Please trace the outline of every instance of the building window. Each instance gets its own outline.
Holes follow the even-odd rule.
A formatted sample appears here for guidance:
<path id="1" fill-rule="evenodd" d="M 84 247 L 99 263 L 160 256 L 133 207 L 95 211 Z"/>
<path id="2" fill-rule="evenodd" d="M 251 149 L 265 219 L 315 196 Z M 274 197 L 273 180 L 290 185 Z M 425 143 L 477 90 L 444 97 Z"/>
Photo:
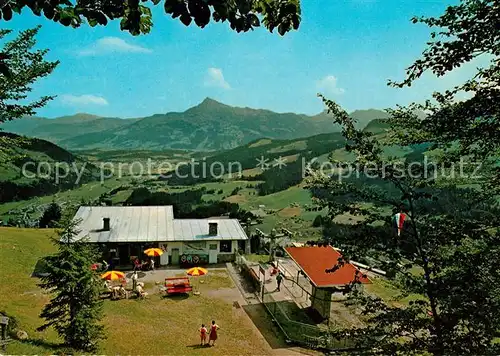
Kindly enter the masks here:
<path id="1" fill-rule="evenodd" d="M 194 241 L 192 242 L 184 242 L 184 253 L 196 254 L 197 253 L 203 253 L 207 246 L 207 245 L 206 241 Z"/>
<path id="2" fill-rule="evenodd" d="M 220 252 L 226 252 L 228 253 L 232 252 L 232 241 L 220 241 Z"/>
<path id="3" fill-rule="evenodd" d="M 217 244 L 210 244 L 209 247 L 210 250 L 217 250 Z"/>

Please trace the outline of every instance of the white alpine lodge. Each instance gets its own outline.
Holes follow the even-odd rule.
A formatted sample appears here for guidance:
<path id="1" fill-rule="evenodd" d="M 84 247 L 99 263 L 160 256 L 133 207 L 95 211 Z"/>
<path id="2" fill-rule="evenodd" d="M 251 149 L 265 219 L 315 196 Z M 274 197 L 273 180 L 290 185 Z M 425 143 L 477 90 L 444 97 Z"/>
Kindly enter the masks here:
<path id="1" fill-rule="evenodd" d="M 77 221 L 78 239 L 86 238 L 89 243 L 102 244 L 113 265 L 129 265 L 134 258 L 144 259 L 144 249 L 153 247 L 160 248 L 165 252 L 160 256 L 156 258 L 157 265 L 200 264 L 209 264 L 229 262 L 235 260 L 235 253 L 239 250 L 247 252 L 249 248 L 249 240 L 244 230 L 237 219 L 218 218 L 214 219 L 174 219 L 173 206 L 92 207 L 88 206 L 81 206 L 73 219 Z"/>

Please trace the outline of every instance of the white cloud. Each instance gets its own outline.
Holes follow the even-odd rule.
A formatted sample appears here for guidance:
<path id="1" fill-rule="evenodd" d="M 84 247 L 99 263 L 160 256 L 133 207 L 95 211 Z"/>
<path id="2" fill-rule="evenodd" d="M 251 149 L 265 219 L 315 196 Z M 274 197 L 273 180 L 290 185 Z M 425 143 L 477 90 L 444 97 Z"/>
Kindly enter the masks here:
<path id="1" fill-rule="evenodd" d="M 105 106 L 109 104 L 107 100 L 103 97 L 89 94 L 85 95 L 76 95 L 67 94 L 59 96 L 59 100 L 64 104 L 74 106 L 81 106 L 92 105 Z"/>
<path id="2" fill-rule="evenodd" d="M 323 92 L 324 94 L 329 95 L 340 95 L 344 93 L 346 91 L 342 88 L 338 87 L 337 83 L 337 79 L 334 75 L 329 75 L 316 82 L 317 89 Z"/>
<path id="3" fill-rule="evenodd" d="M 231 89 L 231 88 L 230 84 L 226 81 L 220 68 L 208 68 L 204 83 L 207 86 L 217 87 L 225 89 Z"/>
<path id="4" fill-rule="evenodd" d="M 76 53 L 81 56 L 89 56 L 106 54 L 113 53 L 149 53 L 153 52 L 149 49 L 138 45 L 131 44 L 124 40 L 117 37 L 103 37 L 88 47 L 81 50 Z"/>

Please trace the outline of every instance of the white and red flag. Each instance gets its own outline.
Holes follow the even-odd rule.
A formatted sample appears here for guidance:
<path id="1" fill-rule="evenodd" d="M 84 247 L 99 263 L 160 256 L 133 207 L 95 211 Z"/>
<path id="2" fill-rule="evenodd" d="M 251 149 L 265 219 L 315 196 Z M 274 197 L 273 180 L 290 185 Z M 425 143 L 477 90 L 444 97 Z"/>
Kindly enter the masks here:
<path id="1" fill-rule="evenodd" d="M 408 217 L 405 213 L 401 212 L 396 214 L 395 214 L 393 218 L 394 224 L 397 229 L 397 233 L 399 237 L 400 236 L 402 229 L 403 231 L 404 224 L 406 220 Z"/>

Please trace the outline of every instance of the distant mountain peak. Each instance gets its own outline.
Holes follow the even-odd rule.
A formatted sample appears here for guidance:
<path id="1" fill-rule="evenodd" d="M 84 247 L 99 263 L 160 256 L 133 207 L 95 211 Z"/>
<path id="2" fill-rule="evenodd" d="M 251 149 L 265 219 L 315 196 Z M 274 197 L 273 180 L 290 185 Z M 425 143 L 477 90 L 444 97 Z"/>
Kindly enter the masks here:
<path id="1" fill-rule="evenodd" d="M 186 110 L 186 112 L 195 111 L 208 111 L 230 107 L 231 106 L 221 103 L 221 102 L 211 98 L 207 96 L 201 103 Z"/>
<path id="2" fill-rule="evenodd" d="M 58 120 L 94 120 L 102 117 L 100 116 L 94 115 L 86 113 L 77 113 L 73 115 L 64 116 L 56 118 Z"/>
<path id="3" fill-rule="evenodd" d="M 96 118 L 100 116 L 95 115 L 82 112 L 78 112 L 80 113 L 76 113 L 73 115 L 70 116 L 78 116 L 84 118 Z"/>
<path id="4" fill-rule="evenodd" d="M 214 99 L 209 97 L 207 97 L 199 104 L 223 104 Z"/>
<path id="5" fill-rule="evenodd" d="M 201 103 L 194 107 L 199 108 L 208 109 L 213 108 L 228 107 L 228 105 L 222 103 L 216 100 L 209 97 L 206 97 Z"/>

